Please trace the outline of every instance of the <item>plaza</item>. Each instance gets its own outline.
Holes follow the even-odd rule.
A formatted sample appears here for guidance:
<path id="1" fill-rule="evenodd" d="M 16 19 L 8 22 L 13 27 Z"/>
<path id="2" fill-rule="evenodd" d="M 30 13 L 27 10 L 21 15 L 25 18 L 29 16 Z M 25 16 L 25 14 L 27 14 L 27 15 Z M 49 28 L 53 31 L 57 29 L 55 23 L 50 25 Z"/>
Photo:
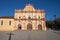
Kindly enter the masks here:
<path id="1" fill-rule="evenodd" d="M 15 30 L 17 31 L 12 31 L 11 34 L 12 32 L 11 39 L 10 40 L 60 40 L 60 35 L 57 33 L 55 33 L 50 31 L 46 31 L 38 30 L 40 31 L 35 30 L 37 31 L 33 30 L 35 31 L 31 30 L 25 30 L 27 31 L 19 30 Z M 4 32 L 0 31 L 0 40 L 9 40 L 9 37 L 10 32 L 5 31 L 7 32 Z M 59 32 L 60 34 L 60 31 Z"/>

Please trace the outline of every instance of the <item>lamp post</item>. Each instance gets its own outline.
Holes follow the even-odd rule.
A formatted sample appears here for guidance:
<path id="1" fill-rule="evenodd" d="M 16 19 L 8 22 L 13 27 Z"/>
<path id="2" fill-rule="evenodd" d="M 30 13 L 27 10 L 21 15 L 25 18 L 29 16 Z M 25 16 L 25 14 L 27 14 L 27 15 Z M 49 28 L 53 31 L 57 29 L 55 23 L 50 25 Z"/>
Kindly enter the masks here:
<path id="1" fill-rule="evenodd" d="M 54 15 L 54 20 L 56 20 L 56 15 Z M 56 24 L 56 21 L 53 22 Z"/>
<path id="2" fill-rule="evenodd" d="M 14 34 L 10 32 L 8 35 L 9 35 L 9 39 L 7 40 L 11 40 L 11 36 L 14 35 Z"/>
<path id="3" fill-rule="evenodd" d="M 54 27 L 56 30 L 56 15 L 54 15 Z"/>

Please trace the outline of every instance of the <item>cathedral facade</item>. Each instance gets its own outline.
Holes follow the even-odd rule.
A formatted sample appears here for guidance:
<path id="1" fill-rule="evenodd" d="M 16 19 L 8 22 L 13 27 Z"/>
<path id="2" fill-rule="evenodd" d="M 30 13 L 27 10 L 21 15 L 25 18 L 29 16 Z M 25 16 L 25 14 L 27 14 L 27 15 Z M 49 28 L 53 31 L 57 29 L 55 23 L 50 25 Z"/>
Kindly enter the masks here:
<path id="1" fill-rule="evenodd" d="M 5 17 L 7 16 L 3 17 L 0 17 L 0 30 L 2 31 L 6 30 L 6 31 L 19 30 L 45 30 L 46 32 L 46 26 L 45 17 L 45 13 L 43 9 L 35 9 L 32 4 L 26 4 L 25 8 L 23 9 L 15 9 L 14 17 Z"/>

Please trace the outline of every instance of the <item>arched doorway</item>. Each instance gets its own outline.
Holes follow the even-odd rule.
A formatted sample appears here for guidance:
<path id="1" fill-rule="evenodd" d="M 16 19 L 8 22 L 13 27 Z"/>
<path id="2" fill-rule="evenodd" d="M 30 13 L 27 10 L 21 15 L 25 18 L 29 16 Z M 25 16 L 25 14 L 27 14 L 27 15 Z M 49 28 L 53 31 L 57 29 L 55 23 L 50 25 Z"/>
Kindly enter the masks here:
<path id="1" fill-rule="evenodd" d="M 18 29 L 21 29 L 21 24 L 18 24 Z"/>
<path id="2" fill-rule="evenodd" d="M 27 25 L 27 29 L 30 30 L 32 30 L 32 24 L 28 23 Z"/>
<path id="3" fill-rule="evenodd" d="M 42 25 L 40 23 L 38 26 L 38 30 L 42 30 Z"/>

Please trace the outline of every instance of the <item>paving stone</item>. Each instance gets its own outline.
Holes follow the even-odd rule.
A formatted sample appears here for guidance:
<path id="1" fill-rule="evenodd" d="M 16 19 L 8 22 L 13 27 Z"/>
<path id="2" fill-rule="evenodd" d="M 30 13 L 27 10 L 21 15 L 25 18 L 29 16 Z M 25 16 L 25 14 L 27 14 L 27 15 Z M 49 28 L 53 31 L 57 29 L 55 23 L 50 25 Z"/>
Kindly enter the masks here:
<path id="1" fill-rule="evenodd" d="M 49 31 L 40 31 L 42 30 L 37 31 L 27 30 L 28 31 L 16 30 L 18 31 L 14 31 L 10 33 L 13 33 L 12 34 L 11 39 L 12 40 L 60 40 L 60 35 L 57 34 Z M 0 40 L 8 40 L 9 36 L 8 34 L 11 32 L 4 32 L 0 32 Z"/>

